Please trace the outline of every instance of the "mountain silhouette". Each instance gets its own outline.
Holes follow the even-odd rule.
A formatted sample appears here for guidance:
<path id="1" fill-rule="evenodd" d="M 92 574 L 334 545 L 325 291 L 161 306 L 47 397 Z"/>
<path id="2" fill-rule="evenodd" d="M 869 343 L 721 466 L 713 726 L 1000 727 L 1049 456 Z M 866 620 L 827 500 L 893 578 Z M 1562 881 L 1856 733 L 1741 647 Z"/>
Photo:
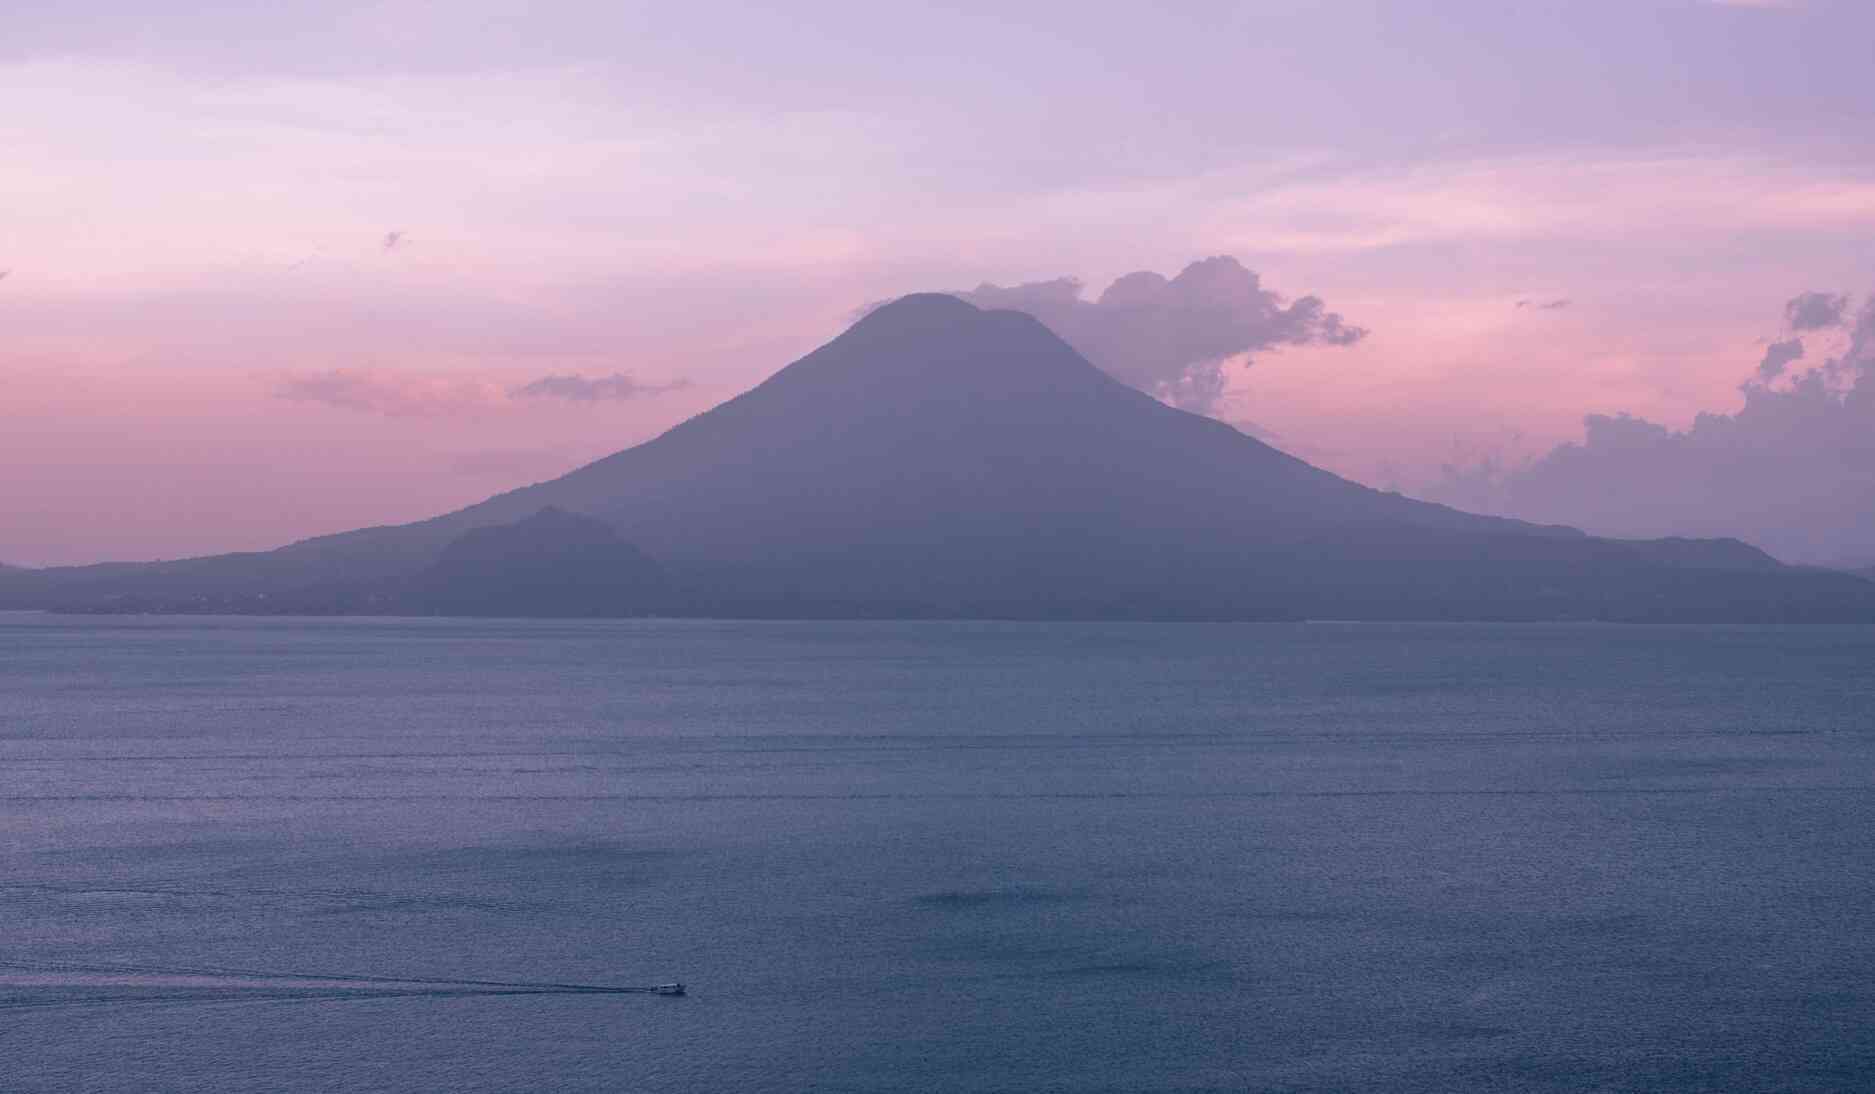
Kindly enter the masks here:
<path id="1" fill-rule="evenodd" d="M 0 582 L 0 603 L 224 605 L 298 589 L 406 581 L 478 558 L 475 581 L 498 584 L 503 566 L 521 565 L 528 518 L 547 510 L 595 518 L 662 566 L 672 612 L 759 616 L 1279 619 L 1875 619 L 1875 590 L 1851 576 L 1793 569 L 1736 540 L 1613 541 L 1569 529 L 1475 515 L 1365 487 L 1314 467 L 1217 421 L 1171 408 L 1101 372 L 1026 313 L 980 310 L 949 295 L 921 294 L 894 300 L 756 387 L 645 442 L 569 473 L 428 521 L 320 537 L 271 552 L 149 564 L 71 568 Z M 504 549 L 477 554 L 498 541 L 464 534 L 502 524 Z"/>
<path id="2" fill-rule="evenodd" d="M 662 567 L 599 520 L 549 506 L 518 522 L 473 528 L 448 543 L 435 562 L 393 591 L 402 609 L 414 614 L 513 616 L 596 617 L 646 614 L 665 606 L 667 591 Z"/>

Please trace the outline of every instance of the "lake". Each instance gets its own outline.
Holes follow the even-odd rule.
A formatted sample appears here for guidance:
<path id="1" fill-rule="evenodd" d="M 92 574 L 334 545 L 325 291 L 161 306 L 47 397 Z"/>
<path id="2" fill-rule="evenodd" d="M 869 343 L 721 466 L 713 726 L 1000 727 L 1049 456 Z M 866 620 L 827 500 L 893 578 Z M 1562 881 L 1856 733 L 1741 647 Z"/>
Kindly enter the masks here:
<path id="1" fill-rule="evenodd" d="M 0 622 L 0 1090 L 29 1091 L 515 1090 L 640 1091 L 1839 1091 L 1875 1085 L 1875 627 L 608 622 L 0 616 Z M 686 983 L 687 997 L 564 991 L 549 984 L 645 986 Z"/>

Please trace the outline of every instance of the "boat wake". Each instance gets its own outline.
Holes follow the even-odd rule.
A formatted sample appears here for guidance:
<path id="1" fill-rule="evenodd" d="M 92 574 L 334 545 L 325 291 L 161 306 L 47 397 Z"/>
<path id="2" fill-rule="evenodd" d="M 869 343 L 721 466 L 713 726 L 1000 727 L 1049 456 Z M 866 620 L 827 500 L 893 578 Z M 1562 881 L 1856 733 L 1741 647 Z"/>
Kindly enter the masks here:
<path id="1" fill-rule="evenodd" d="M 615 995 L 638 994 L 677 996 L 686 994 L 683 984 L 623 985 L 392 976 L 343 973 L 288 972 L 208 966 L 183 967 L 0 959 L 0 1011 L 103 1006 L 315 1002 L 533 995 Z"/>

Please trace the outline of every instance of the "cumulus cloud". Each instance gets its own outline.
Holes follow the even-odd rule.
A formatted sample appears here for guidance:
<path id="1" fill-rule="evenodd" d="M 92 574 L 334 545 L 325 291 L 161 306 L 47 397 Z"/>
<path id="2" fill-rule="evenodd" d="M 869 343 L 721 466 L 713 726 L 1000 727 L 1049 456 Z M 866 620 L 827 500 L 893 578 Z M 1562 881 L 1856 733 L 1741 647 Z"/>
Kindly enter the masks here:
<path id="1" fill-rule="evenodd" d="M 1771 343 L 1761 361 L 1757 371 L 1758 381 L 1767 383 L 1774 381 L 1783 375 L 1790 364 L 1802 358 L 1805 352 L 1803 341 L 1798 337 Z"/>
<path id="2" fill-rule="evenodd" d="M 1811 336 L 1831 343 L 1822 362 L 1801 371 L 1790 367 L 1805 356 L 1804 340 L 1794 336 L 1772 342 L 1752 377 L 1740 386 L 1745 405 L 1734 413 L 1705 413 L 1681 431 L 1626 413 L 1588 415 L 1583 438 L 1518 466 L 1502 468 L 1488 464 L 1448 470 L 1445 483 L 1430 492 L 1439 498 L 1529 519 L 1570 523 L 1604 534 L 1639 536 L 1685 535 L 1741 537 L 1789 560 L 1828 563 L 1875 561 L 1875 297 L 1866 302 L 1850 323 L 1847 297 L 1807 293 L 1790 301 L 1785 314 L 1790 331 L 1842 325 L 1842 331 Z"/>
<path id="3" fill-rule="evenodd" d="M 1791 330 L 1798 333 L 1835 327 L 1841 324 L 1848 307 L 1848 297 L 1844 295 L 1833 295 L 1814 291 L 1802 293 L 1786 303 L 1787 322 Z"/>
<path id="4" fill-rule="evenodd" d="M 647 384 L 626 373 L 615 373 L 610 375 L 591 378 L 568 374 L 547 376 L 512 390 L 511 394 L 517 398 L 554 398 L 578 402 L 626 400 L 687 387 L 689 382 L 681 379 L 662 384 Z"/>
<path id="5" fill-rule="evenodd" d="M 1258 275 L 1230 257 L 1219 256 L 1191 263 L 1173 279 L 1145 270 L 1120 277 L 1094 300 L 1084 298 L 1082 281 L 1069 277 L 1005 287 L 987 283 L 955 295 L 982 308 L 1021 310 L 1033 315 L 1099 367 L 1119 379 L 1178 406 L 1208 414 L 1216 408 L 1226 388 L 1225 364 L 1232 358 L 1289 345 L 1350 345 L 1366 336 L 1367 330 L 1347 323 L 1315 296 L 1305 296 L 1290 302 L 1263 286 Z"/>

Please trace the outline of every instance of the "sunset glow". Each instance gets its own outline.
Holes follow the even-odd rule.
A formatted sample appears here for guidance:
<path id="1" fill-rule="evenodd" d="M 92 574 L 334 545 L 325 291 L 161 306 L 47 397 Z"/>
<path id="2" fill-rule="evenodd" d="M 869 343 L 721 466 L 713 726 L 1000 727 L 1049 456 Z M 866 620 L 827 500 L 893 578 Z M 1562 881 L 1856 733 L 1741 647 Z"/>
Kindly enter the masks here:
<path id="1" fill-rule="evenodd" d="M 1498 5 L 1210 5 L 1143 29 L 1079 6 L 890 16 L 858 5 L 803 19 L 583 3 L 525 6 L 486 0 L 465 6 L 352 2 L 327 15 L 177 13 L 152 23 L 136 5 L 92 1 L 12 15 L 0 54 L 0 320 L 5 429 L 0 429 L 1 560 L 43 564 L 258 548 L 363 524 L 420 518 L 631 445 L 755 382 L 838 331 L 862 305 L 902 293 L 1078 277 L 1095 294 L 1120 275 L 1230 254 L 1288 300 L 1312 294 L 1371 334 L 1357 345 L 1282 346 L 1226 368 L 1226 394 L 1209 412 L 1371 485 L 1437 493 L 1454 465 L 1528 460 L 1581 435 L 1584 414 L 1626 412 L 1681 429 L 1702 412 L 1729 413 L 1796 293 L 1875 291 L 1875 106 L 1864 85 L 1872 14 L 1858 4 L 1581 4 L 1513 17 Z M 596 399 L 513 395 L 548 376 L 627 379 Z"/>

